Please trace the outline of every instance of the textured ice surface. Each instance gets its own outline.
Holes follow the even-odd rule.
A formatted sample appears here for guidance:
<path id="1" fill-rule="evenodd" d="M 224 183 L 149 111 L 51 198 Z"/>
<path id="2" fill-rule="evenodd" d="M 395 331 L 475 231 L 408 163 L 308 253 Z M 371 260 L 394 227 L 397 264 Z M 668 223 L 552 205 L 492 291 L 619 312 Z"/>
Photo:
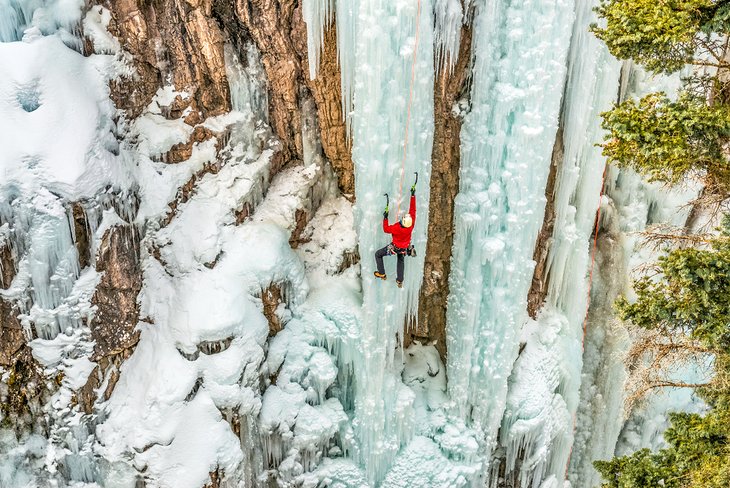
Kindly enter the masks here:
<path id="1" fill-rule="evenodd" d="M 74 39 L 68 32 L 79 22 L 84 4 L 83 0 L 3 0 L 0 4 L 0 42 L 4 43 L 19 40 L 29 32 L 38 32 L 46 35 L 59 31 L 68 38 Z"/>
<path id="2" fill-rule="evenodd" d="M 523 332 L 526 345 L 514 367 L 510 383 L 508 406 L 500 434 L 502 443 L 506 448 L 507 476 L 515 476 L 523 487 L 530 486 L 537 487 L 545 479 L 551 476 L 562 480 L 572 448 L 579 457 L 581 448 L 573 449 L 573 420 L 578 404 L 578 396 L 581 379 L 583 326 L 587 309 L 589 267 L 596 213 L 599 206 L 605 160 L 596 144 L 603 139 L 599 116 L 615 100 L 619 77 L 619 62 L 609 54 L 604 44 L 588 31 L 590 23 L 595 21 L 594 2 L 576 2 L 576 12 L 567 63 L 568 70 L 561 114 L 561 129 L 554 154 L 559 155 L 554 194 L 555 222 L 546 266 L 549 285 L 545 306 L 534 324 L 530 322 Z"/>
<path id="3" fill-rule="evenodd" d="M 315 77 L 324 29 L 336 22 L 345 120 L 353 136 L 357 206 L 336 194 L 334 177 L 321 159 L 313 101 L 302 102 L 304 162 L 269 178 L 274 143 L 266 121 L 268 104 L 261 62 L 251 44 L 239 53 L 225 46 L 233 112 L 204 121 L 205 128 L 231 134 L 218 157 L 215 138 L 194 146 L 190 159 L 171 166 L 163 161 L 169 148 L 188 139 L 193 128 L 163 116 L 165 106 L 188 93 L 163 85 L 141 117 L 122 129 L 115 126 L 106 82 L 124 69 L 118 42 L 108 34 L 109 11 L 93 6 L 82 20 L 79 0 L 0 0 L 0 133 L 13 134 L 0 157 L 0 238 L 26 257 L 4 297 L 29 306 L 21 310 L 24 327 L 40 337 L 31 343 L 34 356 L 51 372 L 65 374 L 48 406 L 54 413 L 51 442 L 34 434 L 0 432 L 0 484 L 35 486 L 49 480 L 79 486 L 131 487 L 138 469 L 156 486 L 201 487 L 214 469 L 250 485 L 261 483 L 308 487 L 459 487 L 496 482 L 492 448 L 509 478 L 524 486 L 559 487 L 572 441 L 572 418 L 578 404 L 581 323 L 586 301 L 586 272 L 602 162 L 594 145 L 600 138 L 597 115 L 616 94 L 617 66 L 587 30 L 593 3 L 564 0 L 474 1 L 474 58 L 470 103 L 453 108 L 463 119 L 461 188 L 456 204 L 456 232 L 448 328 L 449 364 L 444 367 L 433 344 L 401 345 L 405 320 L 416 311 L 424 256 L 407 260 L 405 289 L 372 279 L 374 250 L 389 242 L 379 227 L 384 192 L 391 194 L 391 220 L 406 204 L 413 171 L 421 172 L 414 244 L 424 250 L 427 225 L 435 68 L 451 69 L 458 48 L 464 11 L 459 0 L 421 0 L 420 15 L 413 0 L 304 0 L 311 75 Z M 89 302 L 100 276 L 92 267 L 78 270 L 69 201 L 84 198 L 93 256 L 106 229 L 132 221 L 147 232 L 140 246 L 144 271 L 139 346 L 124 364 L 114 393 L 93 419 L 70 407 L 74 393 L 93 372 L 87 319 L 94 312 Z M 577 486 L 594 475 L 589 461 L 611 449 L 618 434 L 621 370 L 607 352 L 622 348 L 622 339 L 599 316 L 590 331 L 584 359 L 586 409 L 579 412 L 571 478 Z M 681 199 L 642 184 L 634 174 L 609 172 L 604 222 L 616 236 L 668 217 Z M 543 217 L 544 187 L 561 109 L 564 159 L 557 181 L 555 236 L 549 262 L 551 286 L 546 307 L 535 322 L 527 320 L 525 298 L 532 274 L 534 241 Z M 622 435 L 621 449 L 658 444 L 665 411 L 656 403 L 633 417 Z M 273 312 L 285 328 L 270 338 L 260 295 L 271 283 L 281 287 L 284 302 Z M 417 21 L 419 34 L 405 168 L 401 169 Z M 71 32 L 80 21 L 100 53 L 85 58 L 73 50 L 82 44 Z M 625 267 L 648 260 L 624 234 L 620 236 Z M 110 183 L 116 196 L 131 188 L 139 199 L 139 210 L 100 191 Z M 171 212 L 169 203 L 195 174 L 195 190 Z M 299 212 L 314 213 L 308 226 L 297 237 Z M 597 294 L 621 284 L 601 282 Z M 673 406 L 692 399 L 670 397 Z M 117 145 L 117 130 L 127 137 Z"/>
<path id="4" fill-rule="evenodd" d="M 460 416 L 481 430 L 484 451 L 488 453 L 493 449 L 505 406 L 509 373 L 518 351 L 520 329 L 526 318 L 526 298 L 534 265 L 532 258 L 535 239 L 543 219 L 544 191 L 558 121 L 573 14 L 573 2 L 536 0 L 514 3 L 503 2 L 477 3 L 474 22 L 475 63 L 471 95 L 471 111 L 465 116 L 461 134 L 460 190 L 455 203 L 455 229 L 447 320 L 448 390 Z"/>
<path id="5" fill-rule="evenodd" d="M 424 249 L 428 217 L 431 142 L 433 135 L 433 45 L 430 1 L 422 1 L 421 16 L 417 19 L 416 2 L 383 2 L 368 0 L 354 3 L 354 32 L 356 43 L 351 62 L 355 64 L 353 132 L 353 155 L 357 196 L 355 222 L 358 233 L 363 283 L 362 356 L 356 360 L 355 371 L 357 376 L 356 429 L 361 449 L 361 458 L 371 483 L 380 482 L 399 449 L 406 444 L 413 433 L 412 393 L 400 380 L 394 355 L 397 338 L 402 336 L 405 317 L 416 310 L 423 266 L 423 252 L 416 258 L 407 258 L 404 289 L 397 289 L 392 281 L 374 282 L 374 251 L 389 242 L 381 229 L 383 193 L 391 194 L 391 219 L 395 220 L 408 203 L 408 189 L 415 170 L 420 172 L 417 215 L 412 242 L 420 250 Z M 406 45 L 414 46 L 416 22 L 420 23 L 419 36 L 407 145 L 407 159 L 403 162 L 403 150 L 413 50 L 402 51 Z"/>
<path id="6" fill-rule="evenodd" d="M 357 199 L 355 210 L 355 227 L 358 234 L 363 282 L 363 305 L 360 352 L 354 357 L 356 403 L 354 426 L 360 449 L 356 456 L 365 468 L 370 484 L 380 482 L 400 448 L 405 445 L 413 434 L 412 413 L 413 392 L 402 383 L 395 353 L 398 338 L 402 339 L 404 319 L 416 311 L 423 264 L 423 253 L 407 262 L 404 289 L 396 289 L 392 282 L 376 283 L 372 276 L 374 251 L 389 242 L 381 229 L 381 214 L 384 203 L 383 192 L 391 195 L 391 219 L 398 219 L 408 203 L 408 189 L 415 170 L 420 172 L 417 217 L 412 242 L 420 249 L 424 249 L 428 215 L 428 192 L 424 191 L 430 176 L 430 156 L 433 133 L 433 27 L 431 2 L 384 2 L 376 0 L 364 0 L 354 2 L 305 1 L 304 16 L 307 23 L 312 75 L 316 75 L 317 50 L 322 41 L 322 26 L 327 25 L 334 5 L 342 74 L 343 101 L 346 115 L 354 108 L 348 122 L 353 134 L 353 154 Z M 418 41 L 416 45 L 416 26 L 418 22 Z M 408 148 L 404 157 L 404 142 Z"/>

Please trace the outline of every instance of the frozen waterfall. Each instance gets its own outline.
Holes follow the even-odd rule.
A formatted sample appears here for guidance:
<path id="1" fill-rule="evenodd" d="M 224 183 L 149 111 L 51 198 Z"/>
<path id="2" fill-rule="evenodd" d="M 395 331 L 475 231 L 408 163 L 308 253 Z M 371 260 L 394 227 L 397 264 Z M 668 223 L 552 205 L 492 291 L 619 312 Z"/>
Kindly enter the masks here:
<path id="1" fill-rule="evenodd" d="M 112 104 L 109 82 L 133 72 L 122 44 L 109 31 L 113 11 L 78 0 L 0 0 L 0 134 L 6 135 L 0 155 L 0 250 L 17 259 L 9 283 L 0 282 L 0 305 L 13 307 L 28 351 L 47 377 L 50 394 L 18 419 L 0 416 L 0 486 L 115 487 L 151 486 L 197 488 L 215 480 L 222 488 L 257 487 L 590 488 L 599 482 L 591 461 L 619 450 L 651 444 L 661 430 L 664 410 L 654 403 L 625 422 L 620 413 L 625 372 L 619 358 L 629 340 L 613 320 L 612 300 L 628 288 L 630 268 L 653 259 L 632 234 L 659 220 L 682 224 L 687 214 L 676 210 L 693 195 L 660 192 L 633 173 L 606 167 L 600 149 L 600 115 L 615 99 L 660 87 L 672 90 L 674 80 L 646 78 L 627 64 L 622 66 L 589 31 L 599 0 L 301 0 L 311 78 L 317 77 L 326 29 L 336 26 L 342 106 L 354 164 L 355 196 L 343 195 L 322 147 L 316 101 L 307 87 L 300 87 L 302 157 L 275 169 L 274 159 L 282 144 L 271 125 L 266 58 L 251 39 L 228 41 L 222 51 L 232 110 L 191 124 L 170 107 L 192 95 L 166 78 L 136 117 L 129 119 Z M 458 196 L 455 200 L 444 362 L 433 344 L 404 341 L 418 313 L 428 231 L 435 80 L 454 71 L 463 28 L 472 30 L 467 92 L 460 95 L 451 113 L 461 122 Z M 92 335 L 98 304 L 93 297 L 109 270 L 96 269 L 111 236 L 122 229 L 123 246 L 140 266 L 133 331 L 140 337 L 113 361 L 96 356 Z M 381 227 L 384 193 L 390 194 L 390 222 L 406 212 L 415 171 L 419 174 L 414 242 L 419 257 L 407 257 L 404 288 L 395 287 L 395 259 L 386 260 L 387 282 L 373 278 L 375 251 L 390 242 Z M 547 218 L 554 221 L 546 246 L 546 297 L 534 319 L 527 312 L 538 235 Z M 189 155 L 168 165 L 166 155 L 189 142 Z M 0 398 L 9 396 L 10 372 L 0 367 Z M 687 398 L 672 398 L 670 404 L 684 408 Z M 5 419 L 18 420 L 15 430 L 5 428 Z M 556 181 L 547 187 L 552 164 Z M 82 390 L 93 399 L 83 406 Z"/>
<path id="2" fill-rule="evenodd" d="M 401 360 L 395 353 L 403 335 L 405 320 L 416 313 L 423 266 L 423 252 L 416 258 L 407 258 L 404 289 L 395 288 L 394 279 L 383 283 L 373 278 L 374 252 L 388 243 L 381 227 L 384 192 L 391 195 L 391 222 L 407 210 L 410 184 L 416 170 L 420 175 L 417 197 L 417 215 L 412 242 L 420 250 L 424 249 L 428 219 L 430 156 L 433 133 L 433 27 L 431 2 L 393 2 L 378 0 L 364 0 L 352 2 L 337 2 L 337 32 L 350 32 L 355 41 L 352 45 L 339 43 L 343 77 L 343 99 L 353 90 L 352 132 L 357 202 L 355 208 L 364 289 L 360 355 L 354 365 L 358 381 L 355 424 L 360 443 L 362 460 L 371 482 L 380 482 L 398 452 L 413 436 L 412 393 L 401 381 L 398 373 Z M 321 26 L 329 16 L 332 5 L 328 2 L 305 2 L 310 35 L 321 35 Z M 348 74 L 352 70 L 356 82 L 349 88 Z M 409 99 L 412 68 L 413 74 L 412 100 Z M 310 49 L 320 43 L 316 37 L 310 43 Z M 416 46 L 416 23 L 420 37 Z"/>

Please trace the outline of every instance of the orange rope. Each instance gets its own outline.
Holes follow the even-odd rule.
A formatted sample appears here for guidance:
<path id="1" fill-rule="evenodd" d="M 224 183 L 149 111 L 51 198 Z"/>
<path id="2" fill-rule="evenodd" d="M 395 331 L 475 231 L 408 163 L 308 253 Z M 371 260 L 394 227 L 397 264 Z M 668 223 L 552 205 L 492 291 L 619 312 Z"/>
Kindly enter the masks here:
<path id="1" fill-rule="evenodd" d="M 399 196 L 397 200 L 397 208 L 396 217 L 400 218 L 400 206 L 402 198 L 402 193 L 405 174 L 405 165 L 407 153 L 409 126 L 413 96 L 413 92 L 415 80 L 415 68 L 417 59 L 417 55 L 419 35 L 419 23 L 421 8 L 421 0 L 417 0 L 417 9 L 415 33 L 415 43 L 413 53 L 412 70 L 409 91 L 409 98 L 405 128 L 403 155 L 401 172 L 399 186 Z"/>
<path id="2" fill-rule="evenodd" d="M 581 350 L 583 353 L 585 346 L 585 341 L 587 333 L 588 315 L 591 299 L 591 293 L 597 245 L 598 234 L 601 216 L 601 202 L 604 194 L 603 190 L 604 188 L 607 166 L 604 166 L 601 182 L 601 187 L 595 224 L 593 244 L 591 254 L 591 262 L 589 270 L 588 285 L 588 291 L 585 316 L 582 329 L 582 335 Z M 577 410 L 573 413 L 572 422 L 573 442 L 570 449 L 565 469 L 565 480 L 567 480 L 569 468 L 573 450 L 573 446 L 575 442 L 575 435 L 577 419 Z"/>

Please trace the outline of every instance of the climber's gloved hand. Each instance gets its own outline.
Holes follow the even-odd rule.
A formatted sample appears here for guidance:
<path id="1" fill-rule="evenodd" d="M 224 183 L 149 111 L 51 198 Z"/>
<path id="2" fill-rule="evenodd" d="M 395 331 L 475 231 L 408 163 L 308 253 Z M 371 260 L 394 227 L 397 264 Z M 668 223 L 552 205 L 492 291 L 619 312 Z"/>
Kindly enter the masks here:
<path id="1" fill-rule="evenodd" d="M 415 196 L 416 186 L 415 184 L 411 186 L 410 190 L 411 196 Z"/>
<path id="2" fill-rule="evenodd" d="M 388 219 L 388 215 L 389 213 L 387 207 L 386 209 L 383 213 L 383 217 L 386 221 Z"/>

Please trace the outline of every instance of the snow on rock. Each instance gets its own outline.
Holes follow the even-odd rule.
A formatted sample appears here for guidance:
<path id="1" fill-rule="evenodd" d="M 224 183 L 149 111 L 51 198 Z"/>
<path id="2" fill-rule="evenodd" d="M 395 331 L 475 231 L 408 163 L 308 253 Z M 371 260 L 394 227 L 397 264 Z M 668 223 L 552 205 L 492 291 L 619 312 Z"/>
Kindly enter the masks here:
<path id="1" fill-rule="evenodd" d="M 4 139 L 3 150 L 0 157 L 0 192 L 10 187 L 30 195 L 40 187 L 44 187 L 71 200 L 92 196 L 107 184 L 122 185 L 130 180 L 130 173 L 116 161 L 117 145 L 112 117 L 114 108 L 109 98 L 108 80 L 113 74 L 111 57 L 96 55 L 85 57 L 70 48 L 57 36 L 37 36 L 21 42 L 0 43 L 0 65 L 2 69 L 0 80 L 0 133 L 13 135 Z"/>
<path id="2" fill-rule="evenodd" d="M 422 409 L 435 410 L 443 405 L 447 401 L 446 390 L 446 370 L 434 345 L 424 345 L 415 340 L 405 351 L 405 362 L 402 375 L 404 384 L 410 387 L 416 394 L 415 409 Z"/>
<path id="3" fill-rule="evenodd" d="M 579 346 L 571 336 L 566 318 L 552 309 L 547 308 L 542 310 L 536 321 L 529 321 L 525 328 L 526 343 L 515 364 L 510 380 L 511 388 L 508 396 L 501 434 L 501 442 L 506 448 L 506 474 L 517 478 L 521 487 L 538 487 L 546 474 L 564 468 L 560 458 L 557 466 L 551 466 L 551 450 L 570 445 L 572 438 L 572 417 L 563 395 L 564 379 L 580 375 L 580 363 L 561 360 L 574 348 Z"/>
<path id="4" fill-rule="evenodd" d="M 4 2 L 0 4 L 0 42 L 5 43 L 20 40 L 25 32 L 34 31 L 48 35 L 58 32 L 68 38 L 73 39 L 69 32 L 79 22 L 84 4 L 84 0 L 28 0 L 26 1 L 18 1 Z"/>
<path id="5" fill-rule="evenodd" d="M 304 243 L 298 250 L 313 285 L 321 283 L 327 275 L 332 275 L 340 271 L 348 262 L 349 255 L 353 261 L 357 248 L 357 236 L 354 230 L 354 218 L 351 204 L 344 196 L 324 201 L 317 212 L 302 233 L 302 239 Z"/>
<path id="6" fill-rule="evenodd" d="M 314 289 L 297 313 L 271 341 L 266 361 L 266 369 L 273 384 L 266 389 L 260 418 L 271 474 L 282 483 L 300 483 L 305 486 L 320 479 L 319 468 L 331 456 L 335 458 L 352 453 L 356 446 L 346 409 L 351 410 L 354 392 L 353 359 L 359 345 L 359 316 L 357 312 L 360 298 L 353 275 L 330 276 L 322 286 Z"/>
<path id="7" fill-rule="evenodd" d="M 229 424 L 223 418 L 213 402 L 203 390 L 164 421 L 175 430 L 175 435 L 170 440 L 144 446 L 137 457 L 138 469 L 148 466 L 148 476 L 153 480 L 157 480 L 160 487 L 201 487 L 209 481 L 209 473 L 218 467 L 225 472 L 234 472 L 243 457 L 238 438 L 232 431 Z"/>

